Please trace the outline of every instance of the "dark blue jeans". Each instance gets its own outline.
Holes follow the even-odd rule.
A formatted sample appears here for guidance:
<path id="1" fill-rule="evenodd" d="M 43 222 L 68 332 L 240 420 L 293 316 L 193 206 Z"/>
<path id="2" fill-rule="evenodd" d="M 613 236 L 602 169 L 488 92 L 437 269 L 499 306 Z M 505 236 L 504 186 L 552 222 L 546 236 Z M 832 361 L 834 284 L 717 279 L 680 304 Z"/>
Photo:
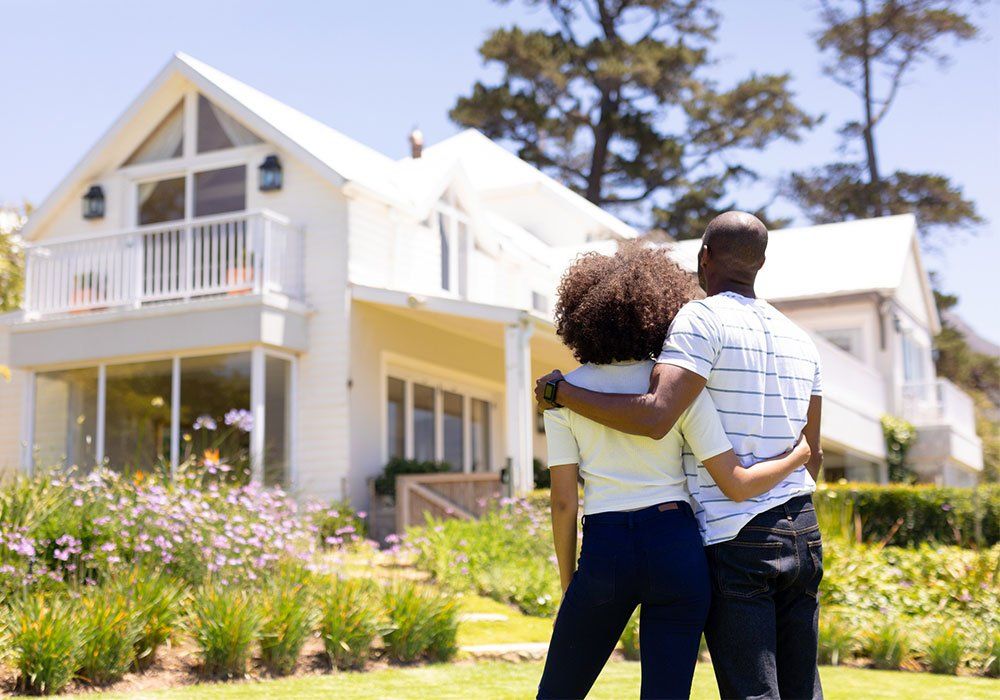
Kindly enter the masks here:
<path id="1" fill-rule="evenodd" d="M 538 692 L 538 698 L 585 698 L 611 654 L 636 606 L 640 604 L 641 690 L 642 698 L 688 698 L 702 631 L 708 612 L 711 594 L 707 563 L 696 522 L 687 503 L 668 503 L 632 512 L 594 514 L 584 517 L 582 548 L 576 571 L 560 606 Z"/>
<path id="2" fill-rule="evenodd" d="M 801 496 L 755 516 L 734 540 L 707 547 L 712 576 L 713 600 L 705 633 L 722 699 L 739 698 L 798 700 L 823 697 L 817 666 L 818 607 L 817 592 L 823 573 L 821 540 L 815 513 L 810 496 Z"/>

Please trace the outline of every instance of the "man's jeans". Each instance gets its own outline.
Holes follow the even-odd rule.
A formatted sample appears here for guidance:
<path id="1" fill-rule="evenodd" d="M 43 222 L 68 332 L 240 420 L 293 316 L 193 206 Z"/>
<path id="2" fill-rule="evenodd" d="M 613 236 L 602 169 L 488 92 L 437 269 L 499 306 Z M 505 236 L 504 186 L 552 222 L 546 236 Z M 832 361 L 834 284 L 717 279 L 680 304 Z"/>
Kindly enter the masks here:
<path id="1" fill-rule="evenodd" d="M 712 576 L 713 600 L 705 633 L 721 695 L 725 699 L 740 698 L 796 700 L 806 698 L 823 698 L 817 666 L 818 605 L 817 592 L 823 573 L 821 540 L 814 508 L 810 496 L 800 496 L 754 517 L 733 540 L 708 547 L 707 552 Z"/>

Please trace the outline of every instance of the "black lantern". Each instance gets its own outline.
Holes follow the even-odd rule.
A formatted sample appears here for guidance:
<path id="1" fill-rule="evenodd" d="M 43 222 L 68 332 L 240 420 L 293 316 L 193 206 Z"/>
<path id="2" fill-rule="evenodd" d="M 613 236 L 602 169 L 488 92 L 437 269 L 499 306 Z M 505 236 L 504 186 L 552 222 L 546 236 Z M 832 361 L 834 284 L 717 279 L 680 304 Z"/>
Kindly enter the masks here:
<path id="1" fill-rule="evenodd" d="M 103 218 L 105 214 L 105 198 L 103 190 L 99 185 L 93 185 L 87 191 L 82 200 L 82 212 L 84 218 L 90 220 Z"/>
<path id="2" fill-rule="evenodd" d="M 260 191 L 276 191 L 282 189 L 283 179 L 282 167 L 280 161 L 276 155 L 268 155 L 264 160 L 259 167 L 259 187 Z"/>

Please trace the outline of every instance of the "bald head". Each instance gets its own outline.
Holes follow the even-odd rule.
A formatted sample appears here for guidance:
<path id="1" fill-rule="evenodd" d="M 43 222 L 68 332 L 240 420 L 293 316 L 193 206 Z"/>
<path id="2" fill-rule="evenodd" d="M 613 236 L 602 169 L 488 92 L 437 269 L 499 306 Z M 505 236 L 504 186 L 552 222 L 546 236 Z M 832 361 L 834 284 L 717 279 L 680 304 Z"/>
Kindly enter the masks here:
<path id="1" fill-rule="evenodd" d="M 734 281 L 752 284 L 756 274 L 764 263 L 768 234 L 766 227 L 758 218 L 749 213 L 738 211 L 728 211 L 714 218 L 707 226 L 702 241 L 719 273 Z"/>

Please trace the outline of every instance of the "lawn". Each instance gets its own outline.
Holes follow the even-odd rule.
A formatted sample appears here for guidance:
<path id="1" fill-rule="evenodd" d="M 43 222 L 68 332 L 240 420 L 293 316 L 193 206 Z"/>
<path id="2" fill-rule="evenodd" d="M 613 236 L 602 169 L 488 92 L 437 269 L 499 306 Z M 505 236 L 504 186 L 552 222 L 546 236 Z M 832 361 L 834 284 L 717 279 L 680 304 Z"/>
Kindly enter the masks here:
<path id="1" fill-rule="evenodd" d="M 542 668 L 539 662 L 514 664 L 498 662 L 450 664 L 380 670 L 363 673 L 346 673 L 253 683 L 187 686 L 159 692 L 91 695 L 96 700 L 154 699 L 217 700 L 235 698 L 250 700 L 304 700 L 334 697 L 379 700 L 434 697 L 438 699 L 475 697 L 497 699 L 532 698 Z M 991 699 L 1000 696 L 1000 681 L 982 678 L 939 676 L 930 674 L 823 667 L 821 671 L 828 700 L 876 700 L 896 698 L 961 698 L 965 700 Z M 638 697 L 639 663 L 613 661 L 603 672 L 590 697 L 612 699 Z M 718 697 L 710 665 L 698 664 L 693 697 L 708 700 Z"/>

